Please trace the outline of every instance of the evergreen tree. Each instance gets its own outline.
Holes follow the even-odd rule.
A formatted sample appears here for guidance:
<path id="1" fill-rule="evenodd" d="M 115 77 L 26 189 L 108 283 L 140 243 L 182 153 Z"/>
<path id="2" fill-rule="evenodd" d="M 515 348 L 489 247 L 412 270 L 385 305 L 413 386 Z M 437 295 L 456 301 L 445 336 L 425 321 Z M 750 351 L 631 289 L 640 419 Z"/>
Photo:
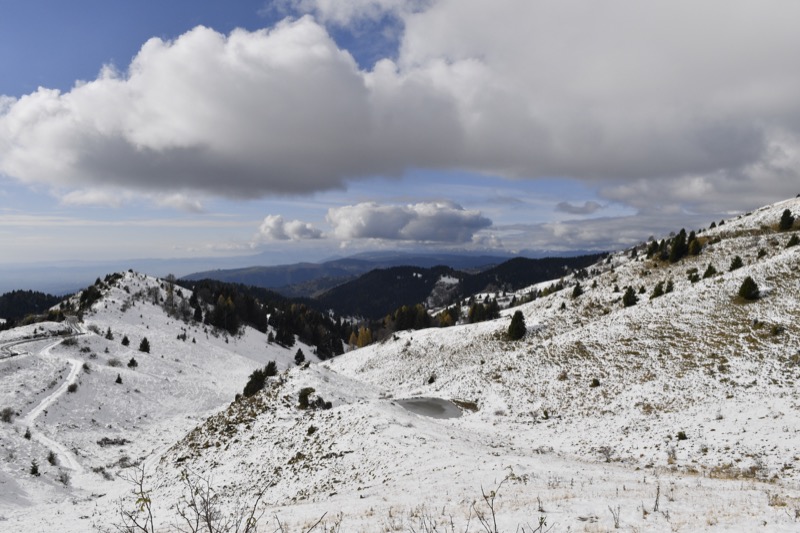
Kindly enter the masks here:
<path id="1" fill-rule="evenodd" d="M 117 377 L 115 381 L 116 384 L 122 384 L 123 382 L 120 374 L 118 373 Z"/>
<path id="2" fill-rule="evenodd" d="M 718 273 L 717 272 L 717 271 L 713 265 L 709 263 L 709 264 L 703 275 L 703 279 L 706 279 L 711 277 Z"/>
<path id="3" fill-rule="evenodd" d="M 301 365 L 304 361 L 305 363 L 305 356 L 302 350 L 303 349 L 298 349 L 295 355 L 294 360 L 296 364 L 297 365 Z"/>
<path id="4" fill-rule="evenodd" d="M 128 347 L 130 342 L 127 336 L 123 336 L 121 343 L 124 346 Z"/>
<path id="5" fill-rule="evenodd" d="M 677 262 L 685 256 L 688 252 L 687 237 L 685 229 L 681 229 L 678 235 L 673 239 L 670 250 L 669 258 L 670 262 L 674 263 Z"/>
<path id="6" fill-rule="evenodd" d="M 659 297 L 663 295 L 664 293 L 664 283 L 663 281 L 659 281 L 654 288 L 650 296 L 651 300 Z"/>
<path id="7" fill-rule="evenodd" d="M 36 477 L 40 476 L 39 467 L 37 462 L 34 458 L 31 462 L 30 473 L 32 476 L 36 476 Z"/>
<path id="8" fill-rule="evenodd" d="M 523 315 L 521 311 L 517 310 L 512 317 L 512 319 L 507 332 L 510 340 L 518 340 L 524 337 L 526 331 L 526 327 Z"/>
<path id="9" fill-rule="evenodd" d="M 134 369 L 137 367 L 138 367 L 138 363 L 134 357 L 132 357 L 128 363 L 127 365 L 129 368 Z"/>
<path id="10" fill-rule="evenodd" d="M 150 345 L 148 340 L 145 336 L 140 343 L 139 347 L 139 351 L 141 352 L 148 353 L 150 352 Z"/>
<path id="11" fill-rule="evenodd" d="M 109 326 L 104 337 L 108 340 L 113 340 L 114 338 L 111 330 Z"/>
<path id="12" fill-rule="evenodd" d="M 744 280 L 738 292 L 739 296 L 747 300 L 755 300 L 759 298 L 759 288 L 755 281 L 748 275 Z"/>
<path id="13" fill-rule="evenodd" d="M 629 307 L 634 305 L 638 302 L 638 298 L 633 288 L 629 286 L 626 290 L 624 294 L 622 299 L 624 307 Z"/>
<path id="14" fill-rule="evenodd" d="M 742 267 L 743 267 L 743 262 L 740 256 L 736 255 L 733 259 L 729 267 L 729 271 L 733 271 Z"/>
<path id="15" fill-rule="evenodd" d="M 671 279 L 667 281 L 667 284 L 665 289 L 665 293 L 669 293 L 673 292 L 674 288 L 674 285 L 672 280 Z"/>
<path id="16" fill-rule="evenodd" d="M 696 256 L 700 254 L 702 249 L 702 246 L 700 242 L 696 237 L 694 232 L 692 232 L 689 238 L 688 251 L 689 255 Z"/>
<path id="17" fill-rule="evenodd" d="M 786 248 L 788 248 L 796 246 L 800 243 L 800 239 L 797 234 L 793 234 L 792 236 L 787 243 Z"/>
<path id="18" fill-rule="evenodd" d="M 795 217 L 794 217 L 789 209 L 786 209 L 782 214 L 779 224 L 779 230 L 784 231 L 790 230 L 793 226 L 795 221 Z"/>
<path id="19" fill-rule="evenodd" d="M 582 295 L 584 291 L 583 290 L 580 283 L 578 281 L 575 286 L 572 293 L 572 298 L 576 298 Z"/>

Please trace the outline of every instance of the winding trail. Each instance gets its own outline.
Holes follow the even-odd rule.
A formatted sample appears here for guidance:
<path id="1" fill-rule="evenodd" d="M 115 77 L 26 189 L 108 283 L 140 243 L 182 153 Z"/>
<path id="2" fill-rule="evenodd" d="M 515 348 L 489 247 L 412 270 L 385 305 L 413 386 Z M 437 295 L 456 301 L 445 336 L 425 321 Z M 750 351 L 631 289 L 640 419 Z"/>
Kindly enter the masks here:
<path id="1" fill-rule="evenodd" d="M 83 469 L 75 455 L 62 444 L 48 437 L 40 431 L 33 431 L 37 418 L 67 392 L 69 386 L 77 381 L 82 365 L 81 360 L 70 358 L 66 359 L 71 366 L 69 374 L 64 382 L 23 417 L 16 422 L 30 430 L 32 439 L 40 443 L 54 452 L 58 456 L 59 465 L 76 473 L 82 473 Z M 23 353 L 19 352 L 10 354 L 9 347 L 41 340 L 33 338 L 7 344 L 1 347 L 9 353 L 8 357 L 20 355 L 30 355 L 30 352 Z M 56 346 L 62 343 L 64 339 L 60 339 L 39 350 L 38 355 L 45 357 L 51 356 L 51 350 Z"/>

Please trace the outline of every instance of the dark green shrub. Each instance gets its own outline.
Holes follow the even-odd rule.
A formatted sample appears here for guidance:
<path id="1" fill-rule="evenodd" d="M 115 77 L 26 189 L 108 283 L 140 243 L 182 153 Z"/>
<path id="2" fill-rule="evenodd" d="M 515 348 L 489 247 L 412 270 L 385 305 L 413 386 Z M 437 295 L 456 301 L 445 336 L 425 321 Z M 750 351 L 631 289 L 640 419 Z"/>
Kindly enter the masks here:
<path id="1" fill-rule="evenodd" d="M 256 369 L 249 377 L 249 379 L 243 390 L 243 396 L 248 397 L 253 396 L 264 388 L 267 378 L 272 377 L 277 375 L 277 366 L 275 361 L 270 361 L 265 367 L 264 369 Z"/>
<path id="2" fill-rule="evenodd" d="M 130 341 L 129 340 L 127 336 L 123 336 L 121 343 L 124 346 L 129 346 Z"/>
<path id="3" fill-rule="evenodd" d="M 677 434 L 677 440 L 681 441 L 686 440 L 688 440 L 688 437 L 684 431 L 679 431 Z"/>
<path id="4" fill-rule="evenodd" d="M 709 264 L 703 275 L 703 279 L 706 279 L 711 277 L 717 274 L 717 270 L 715 268 L 712 264 Z"/>
<path id="5" fill-rule="evenodd" d="M 134 369 L 137 367 L 138 367 L 138 363 L 134 357 L 132 357 L 128 363 L 127 365 L 129 368 Z"/>
<path id="6" fill-rule="evenodd" d="M 30 428 L 28 427 L 23 435 L 25 439 L 30 440 L 32 435 L 31 434 Z"/>
<path id="7" fill-rule="evenodd" d="M 593 378 L 590 384 L 591 389 L 592 388 L 595 388 L 600 386 L 600 382 L 598 378 Z"/>
<path id="8" fill-rule="evenodd" d="M 71 383 L 67 388 L 67 392 L 70 393 L 74 393 L 76 392 L 78 388 L 78 384 L 76 383 Z"/>
<path id="9" fill-rule="evenodd" d="M 148 353 L 150 352 L 150 345 L 148 340 L 145 336 L 140 343 L 139 347 L 139 351 L 141 352 Z"/>
<path id="10" fill-rule="evenodd" d="M 310 405 L 309 400 L 310 395 L 314 393 L 315 389 L 311 387 L 303 387 L 299 392 L 298 398 L 299 404 L 298 404 L 300 409 L 308 409 Z"/>
<path id="11" fill-rule="evenodd" d="M 37 477 L 40 475 L 39 468 L 37 461 L 35 459 L 31 461 L 31 466 L 29 471 L 32 476 L 36 476 Z"/>
<path id="12" fill-rule="evenodd" d="M 53 451 L 51 449 L 48 454 L 47 459 L 48 463 L 53 466 L 57 466 L 58 465 L 58 461 L 57 457 Z"/>
<path id="13" fill-rule="evenodd" d="M 800 243 L 800 239 L 797 234 L 793 234 L 792 236 L 787 243 L 786 248 L 788 248 L 796 246 Z"/>
<path id="14" fill-rule="evenodd" d="M 0 412 L 0 420 L 5 423 L 11 423 L 15 414 L 14 410 L 9 407 L 4 407 Z"/>
<path id="15" fill-rule="evenodd" d="M 123 382 L 120 374 L 118 373 L 117 377 L 115 381 L 116 384 L 122 384 Z"/>
<path id="16" fill-rule="evenodd" d="M 733 271 L 740 268 L 744 266 L 741 257 L 737 255 L 733 258 L 729 267 L 729 271 Z"/>

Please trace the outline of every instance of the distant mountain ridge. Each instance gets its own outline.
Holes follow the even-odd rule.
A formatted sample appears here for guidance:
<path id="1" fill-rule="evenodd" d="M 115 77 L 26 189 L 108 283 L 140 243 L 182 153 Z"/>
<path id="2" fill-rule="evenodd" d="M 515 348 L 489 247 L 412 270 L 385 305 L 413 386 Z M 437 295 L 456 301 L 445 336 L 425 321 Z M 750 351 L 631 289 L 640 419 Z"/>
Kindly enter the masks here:
<path id="1" fill-rule="evenodd" d="M 214 270 L 193 273 L 181 278 L 187 280 L 214 279 L 216 280 L 273 289 L 288 297 L 314 296 L 375 269 L 384 269 L 401 266 L 428 268 L 443 265 L 459 270 L 470 271 L 488 268 L 508 260 L 509 257 L 498 255 L 422 254 L 384 253 L 373 253 L 336 259 L 320 263 L 306 262 L 272 266 L 255 266 L 243 268 Z"/>
<path id="2" fill-rule="evenodd" d="M 564 257 L 532 259 L 518 257 L 503 262 L 480 272 L 468 273 L 446 266 L 428 268 L 405 266 L 373 270 L 356 279 L 332 288 L 317 298 L 323 305 L 342 315 L 360 316 L 373 319 L 378 319 L 404 305 L 410 306 L 425 302 L 443 275 L 457 280 L 460 286 L 453 294 L 464 297 L 488 290 L 503 290 L 512 291 L 541 282 L 560 278 L 575 270 L 588 267 L 596 263 L 605 254 L 593 254 L 576 257 Z"/>

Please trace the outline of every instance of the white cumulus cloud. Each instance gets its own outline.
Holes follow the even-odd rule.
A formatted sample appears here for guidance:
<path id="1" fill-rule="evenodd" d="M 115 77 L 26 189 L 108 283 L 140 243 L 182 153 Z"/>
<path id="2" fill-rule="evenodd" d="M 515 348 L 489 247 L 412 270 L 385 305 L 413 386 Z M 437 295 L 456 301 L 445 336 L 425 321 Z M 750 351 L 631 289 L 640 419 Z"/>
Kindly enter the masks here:
<path id="1" fill-rule="evenodd" d="M 367 239 L 452 243 L 465 243 L 471 241 L 475 233 L 490 226 L 492 222 L 477 211 L 469 211 L 457 204 L 449 202 L 430 202 L 407 205 L 380 205 L 374 202 L 368 202 L 337 208 L 330 208 L 326 221 L 334 227 L 334 234 L 342 240 Z"/>
<path id="2" fill-rule="evenodd" d="M 730 209 L 796 194 L 800 140 L 800 70 L 798 66 L 800 3 L 793 0 L 718 0 L 647 3 L 636 0 L 494 0 L 441 0 L 402 2 L 395 0 L 286 0 L 309 15 L 256 32 L 237 30 L 227 36 L 200 26 L 171 41 L 150 39 L 124 72 L 105 68 L 98 77 L 63 93 L 43 88 L 17 99 L 0 98 L 0 172 L 24 182 L 79 189 L 102 185 L 149 191 L 188 191 L 237 198 L 325 190 L 371 176 L 398 176 L 411 169 L 455 169 L 514 178 L 569 177 L 588 183 L 608 198 L 633 205 L 672 203 L 707 211 L 710 199 Z M 364 20 L 380 20 L 384 14 L 402 20 L 398 54 L 365 71 L 333 41 L 324 24 L 357 25 Z"/>
<path id="3" fill-rule="evenodd" d="M 259 228 L 259 240 L 266 241 L 283 241 L 292 240 L 294 241 L 312 239 L 319 239 L 323 236 L 322 232 L 311 224 L 297 220 L 285 220 L 281 215 L 267 215 Z"/>

